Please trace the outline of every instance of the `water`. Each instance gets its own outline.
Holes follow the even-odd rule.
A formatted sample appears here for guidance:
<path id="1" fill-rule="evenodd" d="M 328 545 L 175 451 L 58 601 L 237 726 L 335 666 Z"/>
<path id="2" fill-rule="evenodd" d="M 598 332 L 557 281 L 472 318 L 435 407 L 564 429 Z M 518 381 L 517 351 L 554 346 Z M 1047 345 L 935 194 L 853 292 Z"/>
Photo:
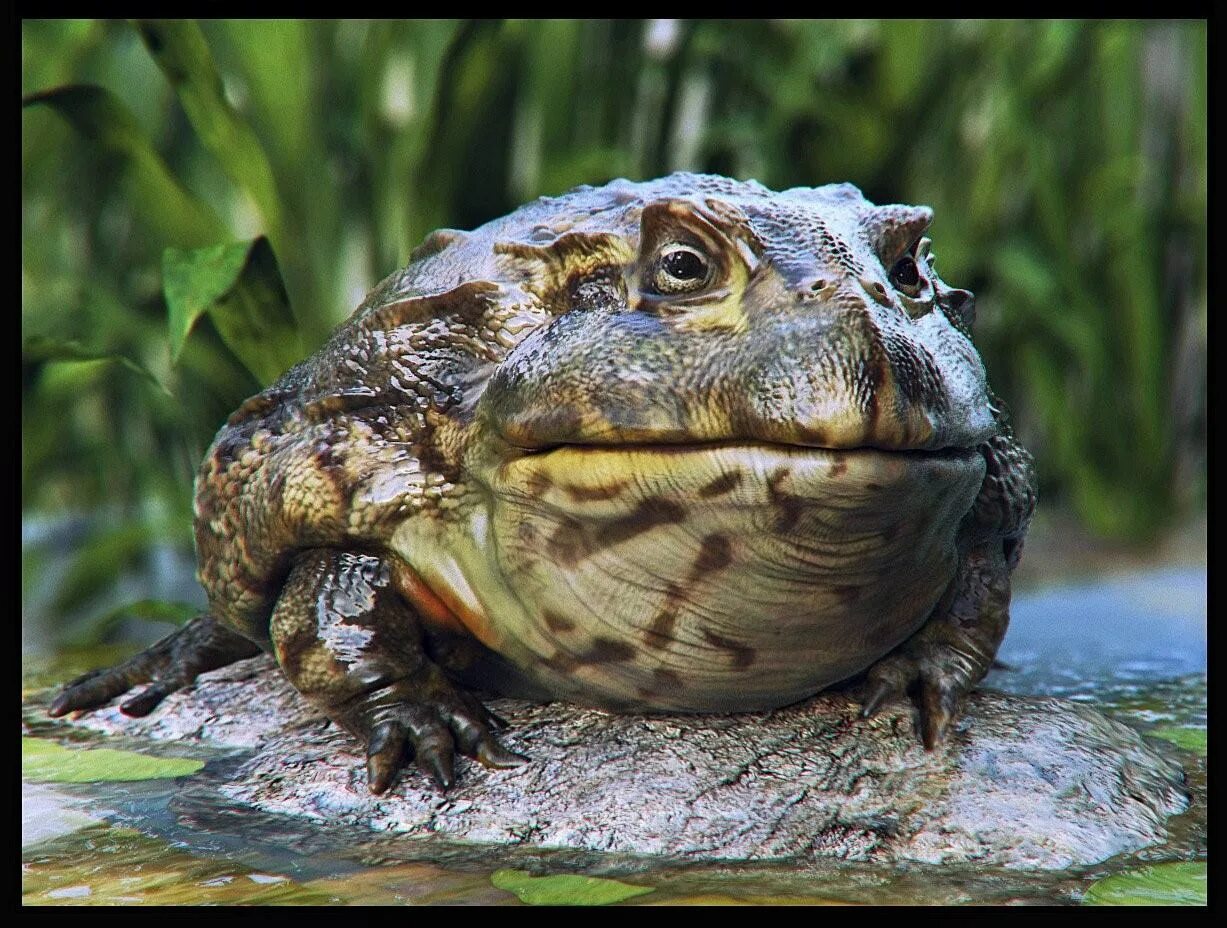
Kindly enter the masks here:
<path id="1" fill-rule="evenodd" d="M 25 784 L 23 835 L 23 901 L 27 904 L 171 903 L 522 904 L 517 894 L 527 875 L 582 874 L 652 889 L 617 904 L 1075 903 L 1101 877 L 1154 862 L 1205 859 L 1206 573 L 1204 567 L 1146 571 L 1016 596 L 1011 629 L 998 657 L 1009 667 L 992 671 L 984 686 L 1021 694 L 1052 695 L 1095 703 L 1099 709 L 1166 743 L 1184 765 L 1195 800 L 1188 811 L 1173 821 L 1169 843 L 1079 870 L 1033 873 L 975 868 L 864 865 L 680 864 L 610 855 L 501 848 L 477 849 L 338 828 L 258 812 L 229 802 L 215 790 L 242 753 L 172 745 L 162 750 L 206 757 L 202 773 L 184 779 L 100 784 Z M 26 663 L 25 685 L 34 689 L 115 657 L 94 652 Z M 29 711 L 34 734 L 65 734 Z M 125 747 L 124 739 L 108 739 L 107 747 Z"/>

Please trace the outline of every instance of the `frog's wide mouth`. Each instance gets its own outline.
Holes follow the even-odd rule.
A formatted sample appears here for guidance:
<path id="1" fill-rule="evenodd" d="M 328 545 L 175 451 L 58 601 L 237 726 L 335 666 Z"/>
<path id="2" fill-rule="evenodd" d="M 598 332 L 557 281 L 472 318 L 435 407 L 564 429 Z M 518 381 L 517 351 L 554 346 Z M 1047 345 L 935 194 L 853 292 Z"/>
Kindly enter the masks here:
<path id="1" fill-rule="evenodd" d="M 865 447 L 829 448 L 758 441 L 727 441 L 609 445 L 601 444 L 561 444 L 530 449 L 496 467 L 488 483 L 497 497 L 510 497 L 596 519 L 614 516 L 628 507 L 657 502 L 665 507 L 726 505 L 779 506 L 782 499 L 844 499 L 847 504 L 873 509 L 891 505 L 890 500 L 916 483 L 933 486 L 979 482 L 985 468 L 982 456 L 975 449 L 906 450 Z"/>
<path id="2" fill-rule="evenodd" d="M 546 455 L 566 450 L 584 453 L 635 453 L 644 452 L 680 455 L 738 449 L 751 452 L 757 449 L 823 453 L 833 455 L 851 455 L 860 453 L 914 455 L 924 457 L 943 457 L 956 458 L 975 454 L 975 449 L 952 446 L 943 448 L 878 446 L 874 445 L 832 446 L 818 443 L 773 441 L 748 438 L 731 438 L 714 440 L 653 440 L 612 442 L 590 441 L 560 442 L 537 445 L 508 444 L 517 454 L 525 457 Z"/>

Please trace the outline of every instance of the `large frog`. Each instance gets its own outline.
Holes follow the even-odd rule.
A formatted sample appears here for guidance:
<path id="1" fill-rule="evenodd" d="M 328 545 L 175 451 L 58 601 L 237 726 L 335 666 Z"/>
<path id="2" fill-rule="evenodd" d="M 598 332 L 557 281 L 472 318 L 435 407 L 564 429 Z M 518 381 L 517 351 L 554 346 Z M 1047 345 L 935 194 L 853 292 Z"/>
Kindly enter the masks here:
<path id="1" fill-rule="evenodd" d="M 930 749 L 944 738 L 965 694 L 987 673 L 1007 627 L 1010 579 L 1036 499 L 1032 458 L 1016 441 L 971 339 L 973 295 L 946 285 L 933 270 L 927 207 L 872 205 L 850 184 L 773 192 L 756 183 L 678 173 L 646 184 L 621 181 L 539 200 L 472 232 L 436 231 L 337 330 L 324 346 L 230 416 L 205 458 L 196 484 L 195 539 L 210 611 L 123 665 L 73 681 L 52 703 L 51 715 L 97 706 L 143 683 L 121 710 L 139 717 L 203 672 L 267 650 L 305 698 L 367 745 L 369 789 L 385 792 L 409 756 L 444 788 L 452 782 L 456 751 L 495 768 L 524 762 L 497 740 L 501 724 L 476 693 L 566 700 L 628 712 L 735 712 L 781 707 L 858 675 L 865 715 L 910 694 L 919 702 L 919 736 Z"/>

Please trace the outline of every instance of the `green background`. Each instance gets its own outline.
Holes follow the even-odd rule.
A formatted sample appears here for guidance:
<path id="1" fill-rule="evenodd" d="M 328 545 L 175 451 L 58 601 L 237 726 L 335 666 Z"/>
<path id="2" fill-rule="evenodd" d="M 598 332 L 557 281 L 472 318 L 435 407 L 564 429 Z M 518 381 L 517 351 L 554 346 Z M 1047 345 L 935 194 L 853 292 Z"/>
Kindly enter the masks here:
<path id="1" fill-rule="evenodd" d="M 936 211 L 932 235 L 942 277 L 978 293 L 977 338 L 995 389 L 1012 406 L 1017 430 L 1038 461 L 1043 508 L 1066 511 L 1091 535 L 1146 544 L 1204 508 L 1206 312 L 1206 28 L 1203 22 L 838 21 L 122 22 L 22 22 L 23 589 L 27 616 L 58 636 L 98 638 L 124 613 L 178 620 L 200 594 L 164 578 L 191 572 L 191 483 L 196 464 L 227 413 L 321 340 L 434 227 L 471 228 L 533 197 L 618 177 L 645 179 L 683 168 L 757 179 L 774 188 L 851 180 L 874 202 L 929 203 Z"/>

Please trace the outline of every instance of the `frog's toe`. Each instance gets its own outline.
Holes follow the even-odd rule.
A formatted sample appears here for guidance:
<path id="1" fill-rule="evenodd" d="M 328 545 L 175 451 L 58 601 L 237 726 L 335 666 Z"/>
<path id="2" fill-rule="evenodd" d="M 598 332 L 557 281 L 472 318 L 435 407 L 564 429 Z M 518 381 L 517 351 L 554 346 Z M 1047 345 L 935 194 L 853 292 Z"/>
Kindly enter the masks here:
<path id="1" fill-rule="evenodd" d="M 70 712 L 95 708 L 105 704 L 115 697 L 126 692 L 139 681 L 130 681 L 128 662 L 112 668 L 92 671 L 66 683 L 48 707 L 48 714 L 53 717 L 60 717 Z"/>
<path id="2" fill-rule="evenodd" d="M 881 660 L 870 669 L 860 691 L 861 715 L 865 719 L 874 716 L 888 704 L 914 694 L 919 714 L 918 726 L 920 738 L 927 750 L 933 750 L 944 742 L 952 724 L 958 716 L 964 697 L 971 688 L 968 674 L 951 668 L 951 655 L 942 656 L 933 647 L 909 647 Z"/>
<path id="3" fill-rule="evenodd" d="M 489 727 L 499 731 L 504 731 L 510 728 L 510 724 L 506 719 L 490 710 L 483 705 L 481 709 L 485 722 Z"/>
<path id="4" fill-rule="evenodd" d="M 893 654 L 877 662 L 867 674 L 860 691 L 861 717 L 868 718 L 875 716 L 889 703 L 904 698 L 919 676 L 919 667 L 916 661 L 904 655 Z"/>
<path id="5" fill-rule="evenodd" d="M 454 783 L 454 742 L 445 726 L 421 707 L 402 707 L 394 716 L 375 725 L 368 739 L 367 754 L 368 785 L 372 794 L 382 794 L 392 785 L 406 758 L 406 747 L 416 759 L 417 766 L 444 791 Z"/>
<path id="6" fill-rule="evenodd" d="M 499 769 L 508 769 L 520 766 L 527 762 L 527 758 L 509 750 L 500 744 L 493 732 L 505 730 L 509 727 L 509 722 L 485 708 L 477 698 L 468 693 L 458 692 L 453 703 L 442 708 L 442 712 L 456 738 L 456 745 L 462 753 L 475 759 L 488 768 Z"/>
<path id="7" fill-rule="evenodd" d="M 407 733 L 403 725 L 398 722 L 389 720 L 379 724 L 372 729 L 367 746 L 367 764 L 368 782 L 371 793 L 378 795 L 386 791 L 393 781 L 400 768 L 405 746 Z"/>
<path id="8" fill-rule="evenodd" d="M 473 756 L 486 767 L 494 769 L 514 769 L 528 763 L 528 758 L 504 747 L 492 736 L 486 735 L 478 746 Z"/>
<path id="9" fill-rule="evenodd" d="M 391 786 L 407 758 L 412 755 L 419 769 L 441 789 L 446 790 L 455 782 L 454 758 L 457 751 L 491 768 L 510 768 L 522 765 L 526 759 L 501 745 L 492 731 L 487 711 L 477 698 L 455 687 L 433 667 L 416 680 L 406 679 L 364 699 L 347 720 L 347 727 L 359 733 L 366 730 L 368 784 L 372 793 L 381 794 Z"/>
<path id="10" fill-rule="evenodd" d="M 951 678 L 937 675 L 922 675 L 922 686 L 920 696 L 920 720 L 922 741 L 927 750 L 933 750 L 944 742 L 951 724 L 958 716 L 964 696 L 967 690 Z"/>
<path id="11" fill-rule="evenodd" d="M 148 716 L 169 694 L 193 684 L 198 675 L 259 653 L 259 646 L 226 628 L 208 615 L 202 615 L 140 653 L 112 668 L 90 672 L 68 683 L 50 704 L 48 714 L 57 718 L 72 711 L 94 709 L 142 684 L 151 684 L 141 692 L 121 705 L 121 712 L 132 717 Z"/>
<path id="12" fill-rule="evenodd" d="M 400 686 L 395 686 L 363 700 L 344 726 L 366 740 L 368 787 L 373 794 L 381 794 L 390 789 L 408 757 L 416 758 L 418 767 L 442 789 L 447 790 L 454 781 L 454 763 L 455 743 L 446 725 L 430 706 L 417 701 Z"/>
<path id="13" fill-rule="evenodd" d="M 152 683 L 139 694 L 121 704 L 119 709 L 122 713 L 131 717 L 143 717 L 149 715 L 168 695 L 191 684 L 192 679 L 166 679 Z"/>
<path id="14" fill-rule="evenodd" d="M 433 713 L 429 714 L 423 713 L 424 717 L 411 723 L 410 734 L 418 768 L 432 780 L 441 790 L 447 790 L 453 785 L 455 778 L 454 771 L 455 741 L 445 722 Z"/>

